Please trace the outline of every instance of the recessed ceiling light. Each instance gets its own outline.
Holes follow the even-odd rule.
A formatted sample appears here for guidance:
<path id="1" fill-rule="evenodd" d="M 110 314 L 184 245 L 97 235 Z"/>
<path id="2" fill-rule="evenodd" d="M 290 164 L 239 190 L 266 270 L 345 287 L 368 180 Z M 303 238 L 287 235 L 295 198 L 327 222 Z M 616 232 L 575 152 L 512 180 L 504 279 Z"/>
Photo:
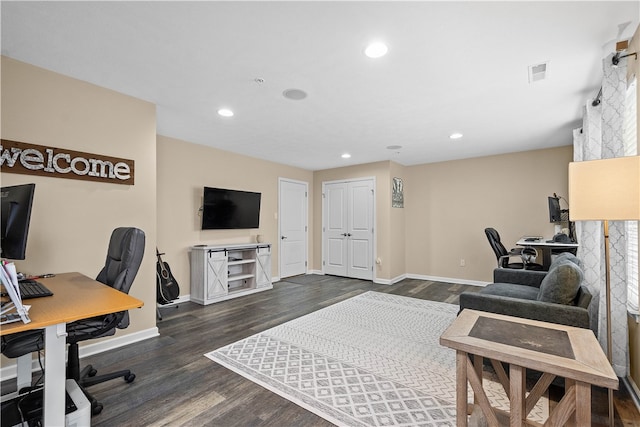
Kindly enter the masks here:
<path id="1" fill-rule="evenodd" d="M 347 159 L 351 157 L 352 156 L 348 153 L 345 153 L 340 156 L 344 159 Z"/>
<path id="2" fill-rule="evenodd" d="M 455 139 L 459 139 L 463 137 L 463 134 L 461 133 L 456 132 L 454 133 L 453 133 L 449 136 L 451 140 L 452 139 L 455 140 Z"/>
<path id="3" fill-rule="evenodd" d="M 234 114 L 232 110 L 225 108 L 220 108 L 217 113 L 221 116 L 224 117 L 230 117 L 234 116 Z"/>
<path id="4" fill-rule="evenodd" d="M 398 150 L 402 148 L 402 146 L 400 145 L 392 145 L 385 147 L 390 150 Z"/>
<path id="5" fill-rule="evenodd" d="M 384 43 L 380 42 L 374 42 L 369 44 L 365 50 L 365 55 L 371 58 L 379 58 L 385 55 L 388 51 L 388 47 Z"/>

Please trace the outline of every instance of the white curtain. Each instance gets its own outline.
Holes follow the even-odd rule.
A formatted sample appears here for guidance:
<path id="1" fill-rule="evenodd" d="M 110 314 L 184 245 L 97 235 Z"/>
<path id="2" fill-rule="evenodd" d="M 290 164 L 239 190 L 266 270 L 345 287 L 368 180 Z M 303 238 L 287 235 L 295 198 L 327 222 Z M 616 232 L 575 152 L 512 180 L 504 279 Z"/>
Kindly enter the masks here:
<path id="1" fill-rule="evenodd" d="M 621 60 L 616 68 L 612 63 L 613 54 L 603 59 L 603 77 L 601 103 L 597 106 L 592 106 L 592 100 L 588 101 L 583 111 L 583 128 L 574 130 L 574 161 L 592 160 L 624 156 L 623 128 L 626 87 L 626 60 Z M 617 221 L 609 221 L 612 327 L 612 342 L 613 366 L 618 376 L 626 377 L 628 368 L 627 297 L 626 276 L 626 253 L 625 222 Z M 585 283 L 594 295 L 592 306 L 592 325 L 604 350 L 607 344 L 606 323 L 605 270 L 603 226 L 601 221 L 576 222 L 576 232 L 579 244 L 578 255 L 583 262 Z"/>

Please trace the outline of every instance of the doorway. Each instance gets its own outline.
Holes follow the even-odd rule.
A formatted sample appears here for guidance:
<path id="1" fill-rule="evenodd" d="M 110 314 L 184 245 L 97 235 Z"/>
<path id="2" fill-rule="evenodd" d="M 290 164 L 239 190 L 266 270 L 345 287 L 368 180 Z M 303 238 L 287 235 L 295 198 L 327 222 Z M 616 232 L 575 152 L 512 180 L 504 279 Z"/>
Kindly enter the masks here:
<path id="1" fill-rule="evenodd" d="M 283 178 L 279 178 L 279 234 L 280 238 L 279 251 L 279 273 L 281 278 L 289 277 L 302 274 L 306 274 L 307 270 L 308 213 L 308 183 Z"/>

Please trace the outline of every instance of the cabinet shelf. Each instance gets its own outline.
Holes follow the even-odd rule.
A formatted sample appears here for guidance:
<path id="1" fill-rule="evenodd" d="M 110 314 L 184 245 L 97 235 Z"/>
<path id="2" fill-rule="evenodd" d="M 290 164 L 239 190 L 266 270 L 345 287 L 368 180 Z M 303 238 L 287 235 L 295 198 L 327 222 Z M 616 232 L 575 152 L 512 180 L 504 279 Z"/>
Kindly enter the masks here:
<path id="1" fill-rule="evenodd" d="M 254 263 L 256 262 L 255 259 L 242 259 L 238 260 L 229 260 L 228 263 L 229 266 L 236 265 L 246 264 L 250 263 Z"/>
<path id="2" fill-rule="evenodd" d="M 240 280 L 244 280 L 253 278 L 254 276 L 254 274 L 230 274 L 232 275 L 228 275 L 228 282 Z"/>

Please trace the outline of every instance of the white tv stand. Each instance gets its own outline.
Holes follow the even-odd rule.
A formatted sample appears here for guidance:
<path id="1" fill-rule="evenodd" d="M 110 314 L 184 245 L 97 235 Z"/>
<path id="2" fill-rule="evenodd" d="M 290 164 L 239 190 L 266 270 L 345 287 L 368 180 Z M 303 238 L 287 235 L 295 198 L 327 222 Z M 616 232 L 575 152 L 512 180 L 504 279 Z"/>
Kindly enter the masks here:
<path id="1" fill-rule="evenodd" d="M 263 243 L 257 244 L 205 245 L 191 246 L 191 300 L 197 303 L 205 305 L 265 290 L 272 289 L 271 274 L 271 245 Z"/>

